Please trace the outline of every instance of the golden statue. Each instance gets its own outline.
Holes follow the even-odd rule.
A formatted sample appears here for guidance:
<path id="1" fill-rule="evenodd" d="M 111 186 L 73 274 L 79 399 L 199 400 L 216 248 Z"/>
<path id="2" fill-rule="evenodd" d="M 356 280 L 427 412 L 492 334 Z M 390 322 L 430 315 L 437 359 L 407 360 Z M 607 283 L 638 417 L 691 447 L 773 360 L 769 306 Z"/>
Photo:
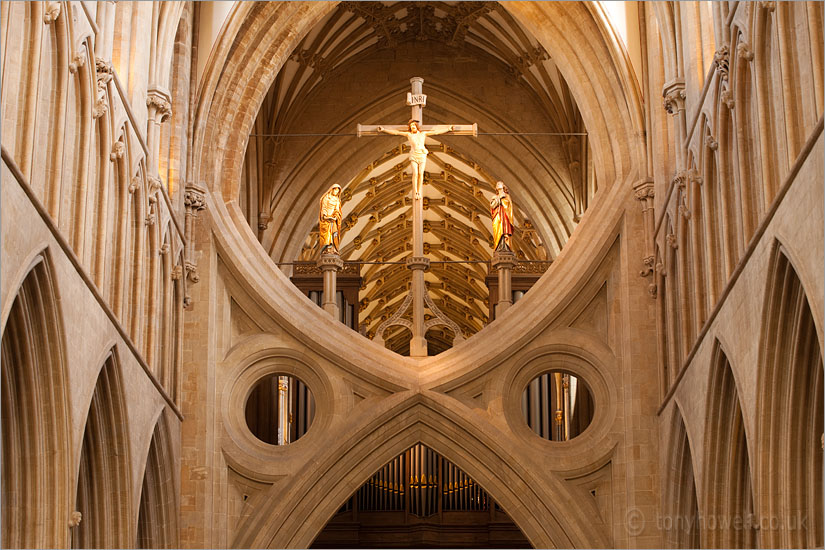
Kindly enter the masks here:
<path id="1" fill-rule="evenodd" d="M 490 205 L 493 231 L 493 247 L 494 251 L 506 251 L 513 252 L 510 243 L 510 238 L 513 233 L 513 206 L 509 195 L 509 191 L 502 181 L 498 181 L 496 185 L 496 194 L 491 201 Z"/>
<path id="2" fill-rule="evenodd" d="M 338 250 L 342 217 L 340 202 L 341 185 L 334 184 L 327 193 L 324 194 L 320 200 L 319 225 L 320 254 L 339 254 Z"/>

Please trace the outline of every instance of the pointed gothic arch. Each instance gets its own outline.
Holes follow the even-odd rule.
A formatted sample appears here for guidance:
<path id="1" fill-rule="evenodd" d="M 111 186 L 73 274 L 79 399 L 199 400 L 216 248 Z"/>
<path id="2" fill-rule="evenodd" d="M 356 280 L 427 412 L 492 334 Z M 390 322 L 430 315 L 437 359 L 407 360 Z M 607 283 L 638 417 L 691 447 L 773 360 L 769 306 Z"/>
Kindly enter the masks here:
<path id="1" fill-rule="evenodd" d="M 82 443 L 77 483 L 76 508 L 81 514 L 80 523 L 72 529 L 72 548 L 91 548 L 126 547 L 132 544 L 128 536 L 131 531 L 131 502 L 130 498 L 131 476 L 129 465 L 128 432 L 125 403 L 119 361 L 116 350 L 112 348 L 102 363 L 89 407 Z"/>
<path id="2" fill-rule="evenodd" d="M 138 517 L 135 548 L 179 548 L 177 515 L 178 497 L 178 475 L 175 466 L 172 435 L 168 416 L 170 412 L 164 408 L 154 427 L 146 459 Z"/>
<path id="3" fill-rule="evenodd" d="M 755 548 L 757 541 L 756 523 L 753 518 L 754 506 L 748 443 L 737 386 L 730 363 L 720 343 L 716 341 L 712 352 L 706 421 L 708 425 L 705 431 L 704 488 L 704 513 L 706 520 L 702 526 L 702 546 L 710 548 Z"/>
<path id="4" fill-rule="evenodd" d="M 2 334 L 2 436 L 3 457 L 2 480 L 2 546 L 7 547 L 66 547 L 69 541 L 70 487 L 71 457 L 70 448 L 70 415 L 62 322 L 58 294 L 47 250 L 33 259 L 13 301 Z"/>
<path id="5" fill-rule="evenodd" d="M 394 396 L 395 403 L 363 432 L 347 438 L 347 443 L 328 450 L 316 461 L 306 466 L 283 486 L 263 497 L 257 508 L 260 512 L 238 526 L 240 534 L 232 545 L 240 547 L 307 547 L 328 521 L 360 486 L 384 465 L 416 443 L 423 443 L 444 457 L 470 476 L 504 508 L 531 543 L 538 548 L 561 547 L 604 547 L 609 543 L 588 525 L 586 515 L 572 495 L 565 497 L 568 488 L 558 479 L 532 471 L 511 458 L 505 445 L 480 427 L 468 425 L 472 420 L 454 413 L 455 401 L 443 394 L 428 392 L 424 394 Z M 551 500 L 541 497 L 549 494 L 555 495 Z"/>
<path id="6" fill-rule="evenodd" d="M 665 514 L 662 524 L 664 532 L 664 546 L 670 548 L 699 548 L 699 511 L 694 469 L 690 443 L 679 404 L 675 402 L 671 418 L 671 432 L 670 451 L 666 458 L 665 483 L 663 493 Z"/>
<path id="7" fill-rule="evenodd" d="M 759 498 L 760 547 L 815 547 L 823 545 L 823 456 L 822 445 L 823 423 L 823 357 L 819 336 L 805 291 L 783 245 L 777 241 L 773 244 L 764 303 L 757 388 L 757 420 L 759 440 L 757 482 Z"/>

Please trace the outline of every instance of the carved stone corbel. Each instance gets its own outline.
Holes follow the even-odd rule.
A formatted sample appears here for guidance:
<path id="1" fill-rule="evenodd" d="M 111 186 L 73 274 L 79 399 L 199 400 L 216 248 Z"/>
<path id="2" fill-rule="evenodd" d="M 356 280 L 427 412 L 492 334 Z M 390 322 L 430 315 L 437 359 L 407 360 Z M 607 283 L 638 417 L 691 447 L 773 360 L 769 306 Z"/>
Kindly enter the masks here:
<path id="1" fill-rule="evenodd" d="M 76 510 L 71 512 L 68 524 L 69 527 L 72 528 L 79 526 L 82 520 L 82 513 Z"/>
<path id="2" fill-rule="evenodd" d="M 141 180 L 139 176 L 134 176 L 136 177 L 133 177 L 128 188 L 128 192 L 129 194 L 133 194 L 138 190 L 140 186 Z"/>
<path id="3" fill-rule="evenodd" d="M 713 61 L 716 68 L 716 72 L 719 74 L 721 79 L 727 81 L 729 77 L 729 49 L 727 45 L 723 45 L 720 49 L 715 52 Z"/>
<path id="4" fill-rule="evenodd" d="M 258 229 L 261 231 L 265 231 L 270 221 L 270 213 L 266 211 L 260 211 L 258 215 Z"/>
<path id="5" fill-rule="evenodd" d="M 61 6 L 60 2 L 49 2 L 44 11 L 43 22 L 48 25 L 52 23 L 57 20 L 60 14 L 61 10 Z"/>
<path id="6" fill-rule="evenodd" d="M 747 61 L 752 61 L 754 57 L 754 54 L 750 47 L 748 43 L 743 41 L 738 43 L 736 49 L 738 58 L 743 59 Z"/>
<path id="7" fill-rule="evenodd" d="M 95 102 L 92 113 L 93 118 L 97 119 L 105 115 L 108 111 L 108 104 L 104 98 L 99 97 Z"/>
<path id="8" fill-rule="evenodd" d="M 720 95 L 720 99 L 726 106 L 730 110 L 734 109 L 735 101 L 732 94 L 729 89 L 724 89 Z"/>
<path id="9" fill-rule="evenodd" d="M 670 233 L 668 234 L 667 234 L 665 239 L 668 246 L 669 246 L 673 249 L 677 249 L 678 247 L 678 243 L 675 234 L 671 233 Z"/>
<path id="10" fill-rule="evenodd" d="M 153 176 L 147 176 L 148 185 L 148 199 L 151 204 L 157 203 L 158 199 L 158 193 L 160 192 L 162 185 L 162 181 L 159 177 Z"/>
<path id="11" fill-rule="evenodd" d="M 164 243 L 159 249 L 158 251 L 159 255 L 163 256 L 169 253 L 170 251 L 170 247 L 169 243 Z"/>
<path id="12" fill-rule="evenodd" d="M 159 123 L 163 123 L 170 117 L 172 112 L 171 107 L 171 97 L 167 92 L 157 87 L 154 87 L 147 90 L 147 95 L 146 104 L 148 108 L 148 115 L 149 120 Z"/>
<path id="13" fill-rule="evenodd" d="M 686 100 L 685 86 L 683 81 L 679 80 L 671 83 L 665 86 L 662 93 L 663 99 L 663 106 L 667 113 L 671 115 L 676 115 L 679 111 L 683 111 L 685 108 L 685 98 Z"/>
<path id="14" fill-rule="evenodd" d="M 110 154 L 110 160 L 113 162 L 123 157 L 125 152 L 125 146 L 122 141 L 118 140 L 113 144 L 111 153 Z"/>
<path id="15" fill-rule="evenodd" d="M 707 135 L 705 138 L 704 142 L 706 146 L 710 149 L 714 151 L 718 149 L 718 143 L 711 135 Z"/>
<path id="16" fill-rule="evenodd" d="M 653 179 L 646 179 L 634 186 L 634 197 L 641 203 L 643 219 L 645 240 L 644 242 L 645 254 L 643 261 L 644 268 L 639 272 L 641 277 L 648 277 L 653 271 L 653 264 L 654 260 L 653 247 L 655 217 L 654 214 L 654 201 L 655 195 Z"/>
<path id="17" fill-rule="evenodd" d="M 194 246 L 193 242 L 194 222 L 197 217 L 198 213 L 206 208 L 205 196 L 206 190 L 194 184 L 187 184 L 185 188 L 184 199 L 185 213 L 184 230 L 184 234 L 186 245 L 184 252 L 184 267 L 186 274 L 186 278 L 193 283 L 199 282 L 199 276 L 197 272 L 197 265 L 194 259 Z M 188 308 L 191 300 L 187 290 L 184 297 L 184 307 Z"/>
<path id="18" fill-rule="evenodd" d="M 85 65 L 86 61 L 86 56 L 83 52 L 79 51 L 73 54 L 70 62 L 68 67 L 71 74 L 76 74 L 79 69 Z"/>
<path id="19" fill-rule="evenodd" d="M 93 118 L 99 118 L 108 112 L 107 91 L 107 86 L 113 77 L 113 73 L 111 65 L 103 59 L 98 57 L 95 61 L 95 65 L 97 82 L 97 98 L 93 110 Z"/>

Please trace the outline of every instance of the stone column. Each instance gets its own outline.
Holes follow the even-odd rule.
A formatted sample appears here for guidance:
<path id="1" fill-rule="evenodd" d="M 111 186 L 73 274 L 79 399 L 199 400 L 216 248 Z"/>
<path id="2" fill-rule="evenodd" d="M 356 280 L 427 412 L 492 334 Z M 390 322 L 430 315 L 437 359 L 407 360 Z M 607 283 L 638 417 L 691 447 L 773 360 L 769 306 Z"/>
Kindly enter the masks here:
<path id="1" fill-rule="evenodd" d="M 150 176 L 159 176 L 159 171 L 158 162 L 160 150 L 160 126 L 164 122 L 171 116 L 171 97 L 169 92 L 158 86 L 151 86 L 147 92 L 147 97 L 146 101 L 148 117 L 147 140 L 147 147 L 150 157 L 147 166 Z"/>
<path id="2" fill-rule="evenodd" d="M 654 183 L 652 179 L 646 179 L 634 186 L 634 197 L 641 202 L 645 236 L 644 244 L 645 256 L 643 259 L 644 269 L 640 271 L 640 276 L 647 277 L 653 273 L 655 260 L 654 253 L 654 234 L 655 228 L 654 205 Z"/>
<path id="3" fill-rule="evenodd" d="M 675 117 L 676 121 L 676 167 L 677 171 L 684 170 L 686 163 L 686 148 L 682 146 L 685 144 L 686 136 L 685 101 L 686 97 L 684 80 L 678 79 L 665 85 L 663 92 L 663 106 L 667 113 Z"/>
<path id="4" fill-rule="evenodd" d="M 496 251 L 493 256 L 492 263 L 492 267 L 498 271 L 498 287 L 499 297 L 495 309 L 495 317 L 497 318 L 512 306 L 512 292 L 511 288 L 512 270 L 517 263 L 515 253 L 507 251 Z"/>
<path id="5" fill-rule="evenodd" d="M 331 315 L 335 320 L 339 320 L 339 313 L 336 298 L 336 288 L 337 272 L 343 268 L 343 261 L 338 254 L 322 254 L 316 264 L 323 274 L 323 284 L 322 305 L 323 309 Z"/>
<path id="6" fill-rule="evenodd" d="M 193 283 L 197 283 L 199 279 L 197 264 L 194 257 L 194 222 L 198 215 L 198 213 L 206 208 L 205 193 L 205 189 L 193 184 L 187 184 L 185 188 L 184 201 L 185 210 L 184 231 L 185 242 L 184 255 L 184 268 L 186 272 L 185 279 Z M 188 287 L 184 283 L 184 290 L 183 307 L 188 309 L 191 302 L 191 298 L 188 292 Z"/>
<path id="7" fill-rule="evenodd" d="M 413 298 L 412 338 L 410 344 L 410 357 L 425 357 L 428 355 L 427 344 L 424 327 L 424 297 L 426 290 L 424 275 L 425 271 L 430 268 L 430 259 L 422 255 L 415 255 L 406 259 L 407 267 L 412 270 L 412 286 L 411 290 Z"/>

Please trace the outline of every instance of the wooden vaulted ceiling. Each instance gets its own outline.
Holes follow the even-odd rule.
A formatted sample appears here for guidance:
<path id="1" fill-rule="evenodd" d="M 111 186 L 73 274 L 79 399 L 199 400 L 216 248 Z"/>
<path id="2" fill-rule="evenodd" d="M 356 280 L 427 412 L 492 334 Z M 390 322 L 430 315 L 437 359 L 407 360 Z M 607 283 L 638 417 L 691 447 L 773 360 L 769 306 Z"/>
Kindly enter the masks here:
<path id="1" fill-rule="evenodd" d="M 424 253 L 435 262 L 477 261 L 473 263 L 433 263 L 424 280 L 434 301 L 443 312 L 460 326 L 465 337 L 478 332 L 488 320 L 488 293 L 485 281 L 493 248 L 489 203 L 494 193 L 494 181 L 479 164 L 431 138 L 424 190 Z M 359 325 L 369 338 L 373 337 L 379 325 L 400 306 L 411 284 L 411 273 L 402 262 L 412 251 L 412 220 L 408 146 L 402 144 L 386 152 L 369 164 L 342 189 L 342 220 L 340 255 L 347 261 L 381 262 L 400 262 L 388 264 L 367 264 L 362 267 Z M 524 260 L 546 260 L 544 247 L 530 220 L 517 208 L 515 214 L 517 228 L 512 240 L 517 255 Z M 409 344 L 409 332 L 396 326 L 383 335 L 388 348 L 404 353 Z M 451 347 L 452 333 L 433 328 L 427 336 L 434 354 Z M 317 260 L 319 255 L 318 229 L 316 224 L 301 252 L 301 260 Z"/>
<path id="2" fill-rule="evenodd" d="M 549 55 L 498 2 L 404 2 L 342 2 L 309 32 L 287 60 L 265 98 L 251 136 L 244 177 L 245 212 L 268 254 L 278 263 L 313 258 L 317 252 L 317 200 L 334 182 L 344 186 L 342 257 L 347 260 L 399 261 L 409 254 L 411 227 L 407 150 L 400 137 L 354 138 L 355 123 L 405 122 L 410 112 L 402 102 L 411 76 L 424 76 L 428 101 L 424 123 L 479 123 L 479 138 L 443 137 L 427 143 L 431 151 L 425 188 L 426 251 L 431 260 L 488 260 L 491 256 L 489 204 L 495 180 L 505 180 L 518 211 L 516 244 L 523 259 L 552 259 L 566 242 L 596 188 L 589 165 L 586 131 L 573 96 Z M 428 271 L 427 282 L 436 304 L 470 336 L 487 323 L 486 264 L 436 264 Z M 363 266 L 361 323 L 369 336 L 399 304 L 409 284 L 409 271 L 401 264 Z M 389 348 L 404 349 L 410 334 L 402 329 L 384 334 Z M 428 337 L 440 348 L 448 348 L 452 335 L 433 330 Z M 459 71 L 449 65 L 454 59 L 464 64 Z"/>
<path id="3" fill-rule="evenodd" d="M 436 41 L 460 51 L 495 58 L 504 70 L 530 90 L 545 108 L 548 132 L 582 132 L 583 128 L 578 110 L 567 85 L 543 47 L 526 33 L 515 19 L 497 2 L 436 2 L 432 1 L 366 2 L 340 2 L 338 9 L 315 27 L 290 56 L 290 60 L 278 76 L 273 89 L 271 131 L 288 125 L 290 114 L 297 112 L 296 105 L 335 71 L 345 70 L 348 64 L 355 63 L 375 50 L 392 49 L 405 42 L 420 41 Z"/>

